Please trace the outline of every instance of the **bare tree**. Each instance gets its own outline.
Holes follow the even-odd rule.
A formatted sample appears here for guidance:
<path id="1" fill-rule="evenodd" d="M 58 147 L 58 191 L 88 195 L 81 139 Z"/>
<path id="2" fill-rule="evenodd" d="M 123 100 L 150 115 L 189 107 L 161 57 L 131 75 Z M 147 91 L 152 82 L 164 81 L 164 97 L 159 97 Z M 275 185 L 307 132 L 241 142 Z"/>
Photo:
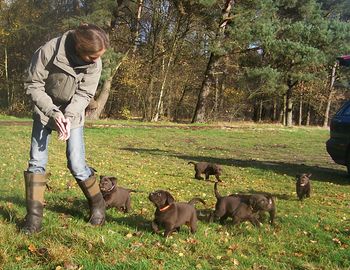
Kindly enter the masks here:
<path id="1" fill-rule="evenodd" d="M 332 68 L 331 76 L 330 81 L 329 88 L 329 92 L 327 100 L 326 108 L 324 118 L 323 127 L 328 127 L 329 115 L 332 99 L 334 94 L 334 83 L 336 79 L 336 70 L 339 64 L 337 63 L 339 62 L 335 62 Z"/>
<path id="2" fill-rule="evenodd" d="M 213 84 L 214 78 L 214 73 L 221 57 L 217 54 L 215 52 L 211 52 L 207 66 L 202 84 L 198 96 L 197 103 L 194 114 L 192 119 L 192 123 L 199 122 L 205 122 L 205 117 L 206 110 L 207 98 L 210 92 L 211 85 Z M 226 0 L 225 5 L 222 11 L 222 19 L 217 32 L 215 40 L 218 44 L 220 46 L 227 24 L 230 19 L 230 15 L 232 8 L 235 3 L 235 0 Z"/>

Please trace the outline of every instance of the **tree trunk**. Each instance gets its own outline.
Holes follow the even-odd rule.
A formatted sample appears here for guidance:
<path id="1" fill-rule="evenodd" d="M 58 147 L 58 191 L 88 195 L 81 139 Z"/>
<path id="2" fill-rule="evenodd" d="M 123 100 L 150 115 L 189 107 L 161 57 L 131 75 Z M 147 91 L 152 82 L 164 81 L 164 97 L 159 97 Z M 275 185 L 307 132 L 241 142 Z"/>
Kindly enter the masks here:
<path id="1" fill-rule="evenodd" d="M 258 122 L 261 122 L 262 120 L 262 114 L 263 106 L 263 102 L 261 99 L 259 103 L 258 116 Z"/>
<path id="2" fill-rule="evenodd" d="M 293 82 L 290 80 L 288 80 L 288 87 L 286 95 L 286 123 L 285 125 L 289 127 L 293 125 L 293 107 L 292 94 L 293 88 L 296 84 L 298 82 Z"/>
<path id="3" fill-rule="evenodd" d="M 272 121 L 275 122 L 277 118 L 277 100 L 278 99 L 274 98 L 273 103 L 273 108 Z"/>
<path id="4" fill-rule="evenodd" d="M 226 72 L 224 72 L 224 75 L 221 81 L 219 91 L 219 112 L 222 112 L 224 107 L 225 93 L 224 95 L 225 85 Z"/>
<path id="5" fill-rule="evenodd" d="M 136 23 L 134 35 L 134 43 L 132 51 L 133 56 L 134 56 L 137 50 L 139 40 L 140 24 L 142 10 L 143 0 L 139 0 L 138 5 L 136 20 Z"/>
<path id="6" fill-rule="evenodd" d="M 5 45 L 4 52 L 4 62 L 5 76 L 5 80 L 7 96 L 7 105 L 10 109 L 11 101 L 11 97 L 9 84 L 8 69 L 8 59 L 7 48 Z"/>
<path id="7" fill-rule="evenodd" d="M 280 122 L 284 125 L 286 125 L 286 96 L 284 93 L 283 98 L 283 103 L 282 108 L 280 114 Z"/>
<path id="8" fill-rule="evenodd" d="M 104 109 L 105 105 L 106 104 L 110 93 L 111 85 L 113 78 L 114 74 L 110 76 L 104 81 L 100 94 L 96 100 L 96 104 L 94 106 L 95 109 L 90 111 L 91 110 L 87 110 L 86 113 L 87 119 L 94 120 L 98 120 L 100 117 Z"/>
<path id="9" fill-rule="evenodd" d="M 152 121 L 157 122 L 159 119 L 160 114 L 161 104 L 163 104 L 163 100 L 165 85 L 166 84 L 170 68 L 173 61 L 173 56 L 175 55 L 178 38 L 177 33 L 175 33 L 175 37 L 172 46 L 169 57 L 169 59 L 166 66 L 164 65 L 164 61 L 162 65 L 163 67 L 163 78 L 159 95 L 159 98 L 156 109 L 156 112 L 153 118 L 152 117 Z M 178 22 L 178 26 L 179 28 L 179 23 L 181 22 Z"/>
<path id="10" fill-rule="evenodd" d="M 143 106 L 144 110 L 143 115 L 143 121 L 150 121 L 153 113 L 153 104 L 152 106 L 153 100 L 153 92 L 155 80 L 153 73 L 153 69 L 151 69 L 147 90 L 145 94 L 144 102 Z"/>
<path id="11" fill-rule="evenodd" d="M 202 84 L 199 92 L 196 106 L 194 114 L 191 123 L 201 122 L 205 122 L 206 118 L 205 118 L 207 98 L 210 92 L 210 88 L 213 82 L 213 73 L 215 70 L 221 57 L 215 53 L 211 52 L 207 66 Z M 230 13 L 235 2 L 234 0 L 226 0 L 226 2 L 222 12 L 222 20 L 219 26 L 216 36 L 215 40 L 216 40 L 220 47 L 222 37 L 224 34 L 229 17 Z"/>
<path id="12" fill-rule="evenodd" d="M 329 115 L 332 99 L 334 94 L 334 83 L 336 79 L 336 70 L 338 66 L 338 61 L 336 61 L 332 68 L 331 78 L 330 80 L 329 89 L 329 93 L 326 106 L 325 114 L 324 118 L 323 127 L 328 127 Z"/>
<path id="13" fill-rule="evenodd" d="M 303 95 L 301 92 L 300 96 L 299 105 L 299 110 L 298 125 L 300 126 L 302 125 L 302 121 L 303 107 Z"/>
<path id="14" fill-rule="evenodd" d="M 110 93 L 112 81 L 114 76 L 118 70 L 122 63 L 127 57 L 129 51 L 127 51 L 123 57 L 117 65 L 110 73 L 109 77 L 105 80 L 102 86 L 101 92 L 96 100 L 92 99 L 86 111 L 86 118 L 91 120 L 95 120 L 99 119 L 103 111 L 108 99 Z M 93 107 L 93 109 L 89 109 L 91 103 Z"/>
<path id="15" fill-rule="evenodd" d="M 79 16 L 81 12 L 80 11 L 80 1 L 78 0 L 73 0 L 72 4 L 73 6 L 74 14 L 75 16 Z"/>
<path id="16" fill-rule="evenodd" d="M 310 103 L 308 103 L 307 108 L 307 113 L 306 122 L 306 126 L 309 126 L 310 124 L 311 112 L 311 108 Z"/>
<path id="17" fill-rule="evenodd" d="M 174 115 L 173 121 L 176 122 L 178 121 L 179 113 L 180 108 L 183 101 L 186 93 L 189 88 L 190 87 L 186 86 L 183 89 L 182 94 L 179 100 L 176 105 Z"/>
<path id="18" fill-rule="evenodd" d="M 214 108 L 213 107 L 214 111 L 214 120 L 216 121 L 218 117 L 218 112 L 219 96 L 219 79 L 217 75 L 215 78 L 215 93 Z"/>
<path id="19" fill-rule="evenodd" d="M 216 67 L 218 61 L 218 57 L 211 53 L 205 74 L 200 91 L 199 92 L 196 106 L 193 118 L 192 119 L 192 123 L 201 122 L 205 122 L 206 120 L 205 114 L 206 110 L 207 98 L 210 92 L 210 88 L 212 84 L 213 76 L 213 72 Z"/>

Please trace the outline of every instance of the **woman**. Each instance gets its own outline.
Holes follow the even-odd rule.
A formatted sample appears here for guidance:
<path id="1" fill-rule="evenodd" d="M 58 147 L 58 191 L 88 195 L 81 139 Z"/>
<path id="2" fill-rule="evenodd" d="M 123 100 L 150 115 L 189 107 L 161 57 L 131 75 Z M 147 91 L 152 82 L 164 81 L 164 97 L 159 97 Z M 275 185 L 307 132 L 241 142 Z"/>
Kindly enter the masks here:
<path id="1" fill-rule="evenodd" d="M 108 47 L 108 38 L 105 32 L 96 25 L 85 24 L 65 33 L 61 36 L 50 40 L 36 51 L 33 56 L 25 83 L 25 90 L 32 100 L 34 104 L 33 123 L 29 164 L 27 169 L 24 173 L 26 194 L 26 203 L 27 213 L 23 231 L 29 234 L 39 231 L 41 228 L 43 213 L 44 193 L 47 179 L 46 168 L 48 157 L 48 145 L 52 130 L 57 130 L 59 140 L 66 140 L 66 148 L 67 166 L 81 188 L 89 203 L 90 213 L 90 224 L 95 225 L 102 225 L 105 220 L 105 204 L 93 171 L 85 162 L 85 150 L 83 134 L 84 117 L 85 109 L 96 92 L 102 68 L 101 57 Z"/>

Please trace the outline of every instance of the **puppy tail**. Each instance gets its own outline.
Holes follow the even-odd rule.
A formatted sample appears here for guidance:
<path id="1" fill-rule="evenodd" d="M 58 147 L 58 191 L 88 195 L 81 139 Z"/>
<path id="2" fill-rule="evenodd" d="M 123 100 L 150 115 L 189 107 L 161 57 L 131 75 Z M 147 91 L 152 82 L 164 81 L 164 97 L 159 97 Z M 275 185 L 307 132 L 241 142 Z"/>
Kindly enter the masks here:
<path id="1" fill-rule="evenodd" d="M 204 200 L 200 198 L 197 197 L 192 199 L 187 203 L 193 205 L 197 202 L 201 202 L 204 206 L 206 204 Z"/>
<path id="2" fill-rule="evenodd" d="M 218 200 L 219 198 L 220 200 L 221 196 L 218 191 L 217 188 L 218 182 L 215 182 L 214 186 L 214 190 L 215 196 Z"/>
<path id="3" fill-rule="evenodd" d="M 127 189 L 129 193 L 135 192 L 136 194 L 136 192 L 140 192 L 140 191 L 132 189 Z"/>
<path id="4" fill-rule="evenodd" d="M 197 164 L 191 161 L 187 163 L 190 164 L 196 165 Z"/>

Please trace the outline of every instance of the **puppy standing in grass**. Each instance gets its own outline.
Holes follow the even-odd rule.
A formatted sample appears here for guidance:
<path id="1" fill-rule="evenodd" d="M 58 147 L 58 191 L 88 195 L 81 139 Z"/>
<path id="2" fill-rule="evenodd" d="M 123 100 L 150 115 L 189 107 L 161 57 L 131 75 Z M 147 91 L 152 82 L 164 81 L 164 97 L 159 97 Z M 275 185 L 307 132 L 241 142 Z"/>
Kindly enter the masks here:
<path id="1" fill-rule="evenodd" d="M 214 190 L 215 196 L 217 200 L 214 211 L 209 220 L 212 221 L 219 218 L 222 224 L 228 217 L 232 218 L 234 224 L 238 224 L 244 221 L 249 221 L 255 226 L 260 226 L 260 222 L 263 216 L 264 212 L 268 212 L 270 216 L 270 224 L 273 225 L 276 211 L 275 201 L 271 195 L 266 193 L 262 194 L 234 194 L 227 196 L 221 196 L 217 189 L 217 181 L 214 185 Z"/>
<path id="2" fill-rule="evenodd" d="M 308 173 L 304 173 L 300 175 L 297 175 L 296 178 L 296 192 L 299 199 L 299 200 L 303 200 L 306 197 L 310 197 L 311 189 L 311 185 L 310 178 L 312 174 L 311 173 L 307 174 Z"/>
<path id="3" fill-rule="evenodd" d="M 104 199 L 105 200 L 106 208 L 110 208 L 114 207 L 126 213 L 130 212 L 131 208 L 131 202 L 130 193 L 132 192 L 136 192 L 136 190 L 128 189 L 122 187 L 118 187 L 116 181 L 116 177 L 110 176 L 100 176 L 100 181 L 99 186 Z"/>
<path id="4" fill-rule="evenodd" d="M 205 180 L 209 180 L 209 176 L 214 174 L 217 180 L 217 181 L 222 182 L 220 179 L 220 177 L 222 173 L 222 168 L 220 165 L 212 163 L 204 162 L 200 162 L 196 163 L 191 161 L 187 163 L 189 164 L 193 164 L 194 165 L 195 173 L 195 178 L 199 180 L 203 180 L 203 178 L 201 175 L 201 174 L 205 174 Z"/>
<path id="5" fill-rule="evenodd" d="M 274 221 L 276 213 L 276 204 L 274 199 L 272 195 L 267 193 L 260 193 L 262 194 L 256 193 L 258 194 L 252 194 L 249 199 L 249 203 L 254 211 L 258 213 L 258 218 L 261 223 L 265 212 L 269 213 L 270 220 L 269 221 L 271 225 L 274 225 Z"/>
<path id="6" fill-rule="evenodd" d="M 217 200 L 214 211 L 211 215 L 209 221 L 211 222 L 217 219 L 220 219 L 220 223 L 224 223 L 225 220 L 229 217 L 233 218 L 233 215 L 235 211 L 239 205 L 241 201 L 241 198 L 237 196 L 229 195 L 231 196 L 221 196 L 219 193 L 217 188 L 218 182 L 215 182 L 214 187 L 214 193 Z"/>
<path id="7" fill-rule="evenodd" d="M 185 224 L 190 227 L 191 233 L 195 233 L 197 228 L 197 217 L 196 210 L 193 203 L 198 202 L 205 203 L 202 199 L 198 198 L 194 198 L 187 203 L 185 202 L 180 202 L 176 203 L 174 197 L 167 191 L 162 190 L 158 190 L 149 194 L 149 199 L 156 207 L 155 215 L 154 219 L 152 223 L 152 228 L 155 233 L 159 233 L 159 226 L 163 226 L 165 229 L 164 233 L 164 237 L 166 237 L 176 230 L 179 231 L 181 225 Z"/>
<path id="8" fill-rule="evenodd" d="M 273 198 L 270 194 L 253 194 L 251 195 L 243 195 L 241 202 L 233 214 L 233 223 L 238 224 L 245 221 L 249 221 L 255 226 L 260 227 L 260 223 L 262 216 L 264 212 L 269 212 L 270 216 L 270 224 L 273 225 L 275 216 L 276 208 Z M 240 196 L 242 195 L 237 195 Z"/>

